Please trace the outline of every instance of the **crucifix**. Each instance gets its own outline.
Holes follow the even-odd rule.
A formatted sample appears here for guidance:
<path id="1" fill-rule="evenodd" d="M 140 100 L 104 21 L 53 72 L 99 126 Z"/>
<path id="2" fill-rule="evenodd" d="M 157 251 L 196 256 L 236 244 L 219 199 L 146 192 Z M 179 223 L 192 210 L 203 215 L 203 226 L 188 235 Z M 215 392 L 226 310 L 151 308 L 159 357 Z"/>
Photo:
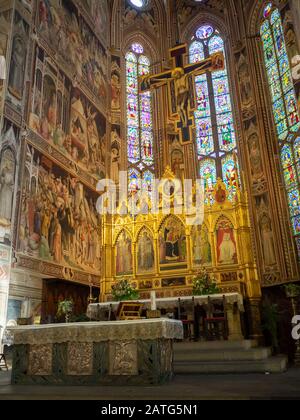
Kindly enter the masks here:
<path id="1" fill-rule="evenodd" d="M 207 72 L 214 72 L 224 70 L 225 66 L 225 60 L 223 52 L 219 52 L 212 55 L 207 59 L 193 64 L 184 65 L 184 57 L 187 53 L 187 45 L 183 44 L 171 49 L 170 50 L 170 58 L 173 62 L 173 68 L 160 74 L 148 75 L 141 77 L 139 81 L 139 89 L 141 93 L 167 85 L 168 87 L 169 110 L 171 119 L 176 120 L 176 127 L 180 137 L 181 144 L 187 144 L 193 141 L 193 130 L 195 126 L 194 117 L 194 112 L 196 108 L 195 93 L 195 88 L 194 77 L 198 76 Z"/>

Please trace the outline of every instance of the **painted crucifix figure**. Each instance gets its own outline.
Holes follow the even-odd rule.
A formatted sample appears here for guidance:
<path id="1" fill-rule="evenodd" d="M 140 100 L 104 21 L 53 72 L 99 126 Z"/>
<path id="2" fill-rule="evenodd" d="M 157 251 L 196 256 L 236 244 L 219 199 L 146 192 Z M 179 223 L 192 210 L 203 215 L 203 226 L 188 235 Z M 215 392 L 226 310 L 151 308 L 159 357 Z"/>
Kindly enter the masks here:
<path id="1" fill-rule="evenodd" d="M 221 52 L 214 54 L 207 59 L 193 64 L 184 65 L 184 57 L 187 53 L 187 45 L 180 45 L 170 50 L 170 56 L 173 61 L 173 69 L 155 75 L 148 75 L 141 77 L 139 88 L 141 93 L 148 91 L 152 89 L 156 89 L 164 85 L 168 84 L 169 95 L 170 117 L 177 119 L 177 129 L 179 133 L 181 143 L 186 144 L 191 142 L 193 138 L 194 119 L 193 112 L 196 108 L 195 101 L 190 100 L 196 96 L 193 94 L 194 86 L 194 82 L 193 78 L 207 72 L 212 72 L 224 70 L 225 66 L 225 61 L 224 54 Z"/>

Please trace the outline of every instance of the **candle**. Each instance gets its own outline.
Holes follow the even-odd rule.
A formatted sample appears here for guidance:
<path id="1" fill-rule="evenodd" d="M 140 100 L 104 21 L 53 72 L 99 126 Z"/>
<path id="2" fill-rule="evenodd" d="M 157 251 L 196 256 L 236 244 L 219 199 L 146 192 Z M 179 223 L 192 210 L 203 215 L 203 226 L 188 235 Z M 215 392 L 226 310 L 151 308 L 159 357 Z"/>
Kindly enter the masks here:
<path id="1" fill-rule="evenodd" d="M 151 293 L 151 309 L 152 311 L 156 311 L 157 310 L 156 299 L 156 293 L 157 292 L 153 291 Z"/>

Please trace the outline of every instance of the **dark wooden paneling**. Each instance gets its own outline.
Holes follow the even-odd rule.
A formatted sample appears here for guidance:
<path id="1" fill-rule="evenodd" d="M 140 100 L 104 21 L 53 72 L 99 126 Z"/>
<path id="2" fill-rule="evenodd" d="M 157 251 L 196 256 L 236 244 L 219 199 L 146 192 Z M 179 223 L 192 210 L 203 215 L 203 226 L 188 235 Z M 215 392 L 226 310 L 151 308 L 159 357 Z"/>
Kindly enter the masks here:
<path id="1" fill-rule="evenodd" d="M 56 315 L 59 302 L 68 299 L 72 299 L 74 303 L 74 315 L 79 316 L 85 314 L 87 309 L 88 304 L 88 300 L 90 293 L 90 289 L 89 287 L 59 280 L 44 280 L 43 285 L 42 319 L 42 323 L 55 322 L 60 320 L 56 320 Z M 99 289 L 93 287 L 93 297 L 98 299 L 99 293 Z"/>

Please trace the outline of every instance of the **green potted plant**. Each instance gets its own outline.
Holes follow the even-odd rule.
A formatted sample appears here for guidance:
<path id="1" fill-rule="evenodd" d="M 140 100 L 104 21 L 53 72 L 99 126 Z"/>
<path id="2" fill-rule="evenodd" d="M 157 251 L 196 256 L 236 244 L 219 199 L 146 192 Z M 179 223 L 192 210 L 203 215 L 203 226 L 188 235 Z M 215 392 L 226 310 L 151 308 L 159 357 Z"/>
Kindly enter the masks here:
<path id="1" fill-rule="evenodd" d="M 262 317 L 263 323 L 262 327 L 263 331 L 267 333 L 268 334 L 270 338 L 273 351 L 276 353 L 279 351 L 278 328 L 278 324 L 280 316 L 279 314 L 278 305 L 270 303 L 271 302 L 267 301 L 263 303 L 262 312 Z"/>
<path id="2" fill-rule="evenodd" d="M 300 296 L 300 285 L 296 284 L 288 284 L 283 287 L 285 291 L 287 298 L 296 298 Z"/>
<path id="3" fill-rule="evenodd" d="M 74 308 L 74 304 L 73 300 L 69 299 L 65 299 L 67 300 L 61 301 L 58 304 L 57 317 L 60 318 L 63 316 L 65 317 L 65 322 L 68 323 L 72 314 Z"/>
<path id="4" fill-rule="evenodd" d="M 193 281 L 193 295 L 196 296 L 206 296 L 211 295 L 218 294 L 221 292 L 217 285 L 216 279 L 212 279 L 206 269 L 203 267 L 197 274 L 194 278 Z"/>
<path id="5" fill-rule="evenodd" d="M 123 279 L 119 281 L 112 287 L 112 292 L 113 298 L 114 300 L 119 302 L 124 301 L 138 300 L 139 298 L 139 294 L 136 289 L 132 287 L 128 279 Z"/>

